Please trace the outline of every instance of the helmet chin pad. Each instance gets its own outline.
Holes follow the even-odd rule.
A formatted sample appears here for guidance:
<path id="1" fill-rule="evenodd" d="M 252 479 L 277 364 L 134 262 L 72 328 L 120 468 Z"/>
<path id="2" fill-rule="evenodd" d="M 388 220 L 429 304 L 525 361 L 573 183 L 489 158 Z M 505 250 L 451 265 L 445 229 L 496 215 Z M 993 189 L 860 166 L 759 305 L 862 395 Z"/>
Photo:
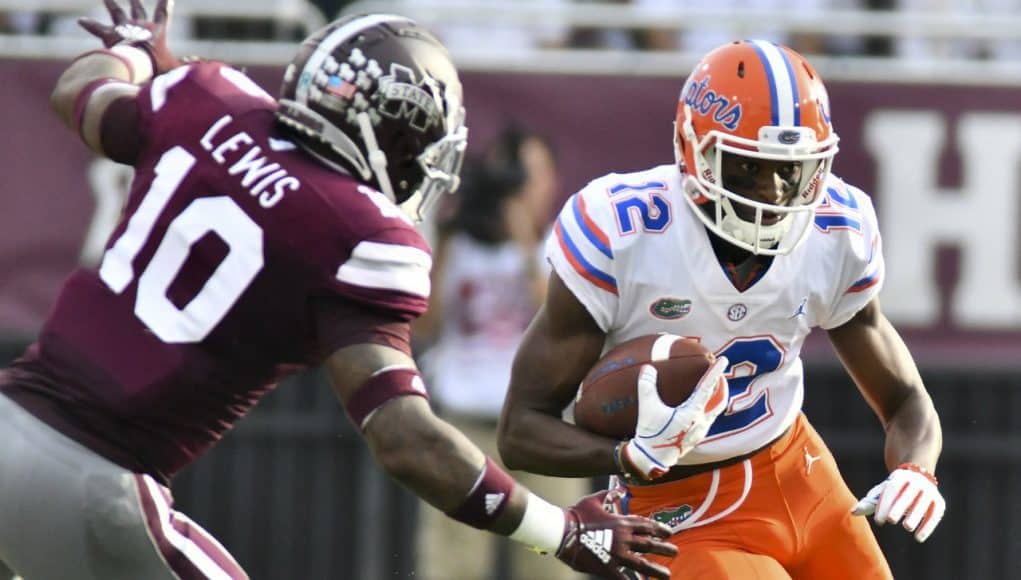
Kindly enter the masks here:
<path id="1" fill-rule="evenodd" d="M 702 182 L 693 175 L 685 174 L 682 179 L 684 193 L 683 197 L 698 218 L 713 233 L 734 246 L 759 255 L 784 255 L 793 251 L 806 237 L 814 220 L 816 202 L 810 205 L 791 208 L 783 214 L 777 222 L 772 224 L 762 223 L 762 213 L 770 212 L 769 208 L 757 207 L 755 221 L 742 219 L 734 207 L 733 197 L 718 194 L 721 188 L 706 188 Z"/>
<path id="2" fill-rule="evenodd" d="M 722 218 L 719 223 L 721 229 L 729 235 L 742 242 L 767 248 L 774 248 L 780 243 L 791 227 L 793 219 L 791 214 L 784 215 L 776 222 L 772 224 L 761 223 L 761 219 L 754 221 L 749 221 L 742 219 L 734 208 L 731 199 L 724 197 L 718 203 L 722 208 Z"/>

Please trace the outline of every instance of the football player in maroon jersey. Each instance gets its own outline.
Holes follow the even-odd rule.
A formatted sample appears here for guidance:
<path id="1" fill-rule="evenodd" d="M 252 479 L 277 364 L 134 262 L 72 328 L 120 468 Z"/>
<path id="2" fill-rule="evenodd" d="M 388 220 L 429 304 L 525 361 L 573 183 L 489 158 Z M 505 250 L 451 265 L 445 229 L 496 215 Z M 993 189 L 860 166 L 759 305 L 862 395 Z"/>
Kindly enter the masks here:
<path id="1" fill-rule="evenodd" d="M 82 25 L 105 45 L 76 59 L 59 79 L 51 101 L 60 118 L 95 151 L 137 170 L 122 220 L 112 235 L 98 270 L 80 269 L 70 275 L 36 343 L 0 377 L 0 560 L 32 580 L 200 578 L 246 578 L 246 574 L 219 543 L 173 507 L 167 485 L 174 474 L 208 449 L 281 378 L 294 370 L 323 364 L 338 396 L 381 466 L 394 478 L 455 519 L 555 554 L 576 570 L 622 579 L 628 568 L 659 579 L 669 577 L 664 567 L 647 562 L 645 554 L 673 555 L 677 550 L 662 541 L 668 529 L 648 519 L 607 514 L 597 494 L 566 510 L 552 505 L 524 489 L 457 431 L 434 416 L 411 355 L 409 322 L 426 310 L 431 260 L 427 245 L 397 204 L 415 195 L 424 203 L 455 189 L 466 140 L 460 83 L 444 47 L 430 34 L 406 18 L 389 15 L 358 16 L 334 22 L 305 41 L 286 71 L 279 99 L 272 98 L 241 72 L 215 61 L 183 64 L 167 50 L 168 0 L 160 0 L 150 21 L 139 0 L 131 0 L 130 16 L 112 0 L 105 0 L 113 24 L 84 20 Z"/>

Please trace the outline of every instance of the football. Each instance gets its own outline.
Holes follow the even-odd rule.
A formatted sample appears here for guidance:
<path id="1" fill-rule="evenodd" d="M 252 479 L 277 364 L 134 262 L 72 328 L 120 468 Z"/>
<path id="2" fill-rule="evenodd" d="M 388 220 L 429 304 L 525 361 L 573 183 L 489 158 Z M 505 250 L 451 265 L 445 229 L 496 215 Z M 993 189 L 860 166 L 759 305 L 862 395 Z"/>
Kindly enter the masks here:
<path id="1" fill-rule="evenodd" d="M 689 397 L 700 379 L 715 360 L 715 356 L 695 340 L 669 334 L 656 334 L 639 337 L 620 344 L 605 353 L 586 375 L 575 399 L 574 418 L 577 426 L 591 432 L 620 439 L 627 439 L 633 436 L 637 420 L 637 380 L 642 364 L 652 364 L 658 371 L 657 385 L 660 397 L 666 405 L 675 406 L 681 404 Z"/>

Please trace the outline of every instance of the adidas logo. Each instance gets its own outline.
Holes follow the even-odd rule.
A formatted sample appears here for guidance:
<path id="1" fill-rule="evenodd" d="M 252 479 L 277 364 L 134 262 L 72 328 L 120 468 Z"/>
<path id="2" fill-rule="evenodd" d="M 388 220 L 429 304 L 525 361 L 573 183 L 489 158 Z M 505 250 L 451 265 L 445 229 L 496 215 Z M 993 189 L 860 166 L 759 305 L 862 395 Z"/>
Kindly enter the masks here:
<path id="1" fill-rule="evenodd" d="M 610 563 L 611 555 L 609 551 L 612 545 L 613 533 L 611 530 L 603 530 L 586 531 L 581 535 L 580 542 L 604 564 Z"/>
<path id="2" fill-rule="evenodd" d="M 485 495 L 485 510 L 487 515 L 492 516 L 502 504 L 506 496 L 504 493 L 491 493 Z"/>

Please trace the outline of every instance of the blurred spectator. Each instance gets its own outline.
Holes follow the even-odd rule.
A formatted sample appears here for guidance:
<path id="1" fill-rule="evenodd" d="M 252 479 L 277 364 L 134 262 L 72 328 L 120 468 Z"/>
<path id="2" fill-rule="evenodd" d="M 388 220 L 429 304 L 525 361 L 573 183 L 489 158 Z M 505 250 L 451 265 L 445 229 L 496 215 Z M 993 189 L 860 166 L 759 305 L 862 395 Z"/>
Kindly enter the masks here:
<path id="1" fill-rule="evenodd" d="M 936 38 L 905 35 L 896 40 L 896 55 L 904 58 L 940 60 L 950 58 L 1018 60 L 1021 56 L 1021 41 L 1015 38 L 990 40 L 976 39 Z M 949 16 L 955 13 L 986 14 L 1017 14 L 1019 4 L 1017 0 L 899 0 L 898 8 L 903 11 L 924 12 L 943 12 Z"/>
<path id="2" fill-rule="evenodd" d="M 722 19 L 713 25 L 678 31 L 659 29 L 644 32 L 642 43 L 645 48 L 653 50 L 679 50 L 696 54 L 703 54 L 729 41 L 751 38 L 762 39 L 784 44 L 800 52 L 810 54 L 855 52 L 858 44 L 847 45 L 849 39 L 828 39 L 822 35 L 802 32 L 791 34 L 767 27 L 737 25 L 730 21 Z M 833 9 L 848 9 L 858 7 L 860 0 L 690 0 L 682 4 L 685 10 L 717 11 L 739 13 L 748 11 L 780 13 L 795 22 L 799 16 L 820 14 Z M 648 13 L 679 10 L 682 5 L 674 0 L 631 0 L 635 7 Z"/>
<path id="3" fill-rule="evenodd" d="M 882 35 L 866 35 L 861 41 L 861 53 L 868 56 L 888 57 L 893 54 L 893 42 L 890 36 Z M 886 12 L 890 12 L 896 9 L 897 0 L 861 0 L 861 7 L 867 10 Z"/>
<path id="4" fill-rule="evenodd" d="M 485 452 L 497 458 L 496 429 L 510 375 L 512 359 L 519 340 L 544 295 L 547 271 L 539 247 L 548 223 L 557 183 L 553 154 L 546 141 L 521 129 L 509 128 L 483 156 L 467 165 L 454 216 L 441 226 L 434 252 L 433 289 L 429 312 L 414 329 L 417 337 L 432 337 L 433 345 L 420 360 L 438 414 L 461 430 Z M 568 569 L 500 538 L 481 537 L 468 528 L 451 523 L 438 511 L 422 503 L 418 543 L 417 577 L 427 580 L 481 580 L 497 577 L 496 570 L 506 562 L 511 571 L 507 578 L 553 580 L 582 578 Z M 570 503 L 589 491 L 589 479 L 557 479 L 512 471 L 524 485 L 554 502 Z"/>
<path id="5" fill-rule="evenodd" d="M 341 12 L 347 5 L 351 4 L 356 0 L 310 0 L 310 2 L 316 6 L 320 10 L 327 20 L 332 20 L 339 17 Z"/>
<path id="6" fill-rule="evenodd" d="M 506 128 L 501 134 L 487 149 L 484 156 L 484 164 L 492 174 L 511 173 L 506 179 L 520 179 L 519 194 L 522 199 L 521 203 L 525 206 L 535 232 L 540 239 L 545 238 L 552 216 L 560 185 L 554 150 L 551 143 L 542 135 L 512 124 Z M 542 262 L 542 252 L 540 248 L 538 254 Z"/>
<path id="7" fill-rule="evenodd" d="M 83 6 L 79 12 L 62 14 L 53 12 L 41 15 L 40 26 L 43 32 L 52 36 L 88 39 L 92 37 L 77 24 L 79 17 L 88 17 L 102 21 L 108 17 L 107 11 L 101 3 L 96 3 L 87 7 Z M 181 16 L 175 16 L 168 30 L 168 37 L 171 42 L 192 38 L 193 28 L 192 19 Z M 150 11 L 154 3 L 150 0 L 142 0 Z"/>
<path id="8" fill-rule="evenodd" d="M 39 27 L 40 18 L 38 14 L 32 12 L 18 11 L 12 11 L 8 12 L 0 12 L 0 33 L 7 34 L 35 34 Z M 1 575 L 0 579 L 6 580 Z"/>
<path id="9" fill-rule="evenodd" d="M 230 4 L 209 4 L 202 0 L 178 0 L 172 25 L 169 30 L 171 43 L 186 39 L 289 41 L 299 41 L 311 32 L 311 28 L 318 25 L 310 18 L 308 22 L 295 15 L 314 14 L 323 12 L 314 0 L 262 0 L 247 3 L 245 13 L 240 13 Z M 42 32 L 63 37 L 88 36 L 77 26 L 77 20 L 82 14 L 101 19 L 106 13 L 101 3 L 94 2 L 82 6 L 80 12 L 60 12 L 52 11 L 41 13 L 38 27 Z M 143 0 L 143 4 L 151 10 L 156 0 Z"/>
<path id="10" fill-rule="evenodd" d="M 543 17 L 541 21 L 524 24 L 493 22 L 482 24 L 455 19 L 448 22 L 434 24 L 431 28 L 454 55 L 463 50 L 477 51 L 481 48 L 491 47 L 495 51 L 509 53 L 538 48 L 556 48 L 564 46 L 566 42 L 567 28 L 556 16 L 556 8 L 570 0 L 518 0 L 518 5 L 527 5 L 542 6 Z M 473 4 L 482 7 L 492 0 L 477 0 Z"/>
<path id="11" fill-rule="evenodd" d="M 571 47 L 583 49 L 601 49 L 623 50 L 643 48 L 642 43 L 645 31 L 607 27 L 599 27 L 579 26 L 571 29 L 568 42 Z M 586 0 L 582 1 L 574 0 L 579 3 L 600 4 L 631 4 L 633 0 Z"/>

